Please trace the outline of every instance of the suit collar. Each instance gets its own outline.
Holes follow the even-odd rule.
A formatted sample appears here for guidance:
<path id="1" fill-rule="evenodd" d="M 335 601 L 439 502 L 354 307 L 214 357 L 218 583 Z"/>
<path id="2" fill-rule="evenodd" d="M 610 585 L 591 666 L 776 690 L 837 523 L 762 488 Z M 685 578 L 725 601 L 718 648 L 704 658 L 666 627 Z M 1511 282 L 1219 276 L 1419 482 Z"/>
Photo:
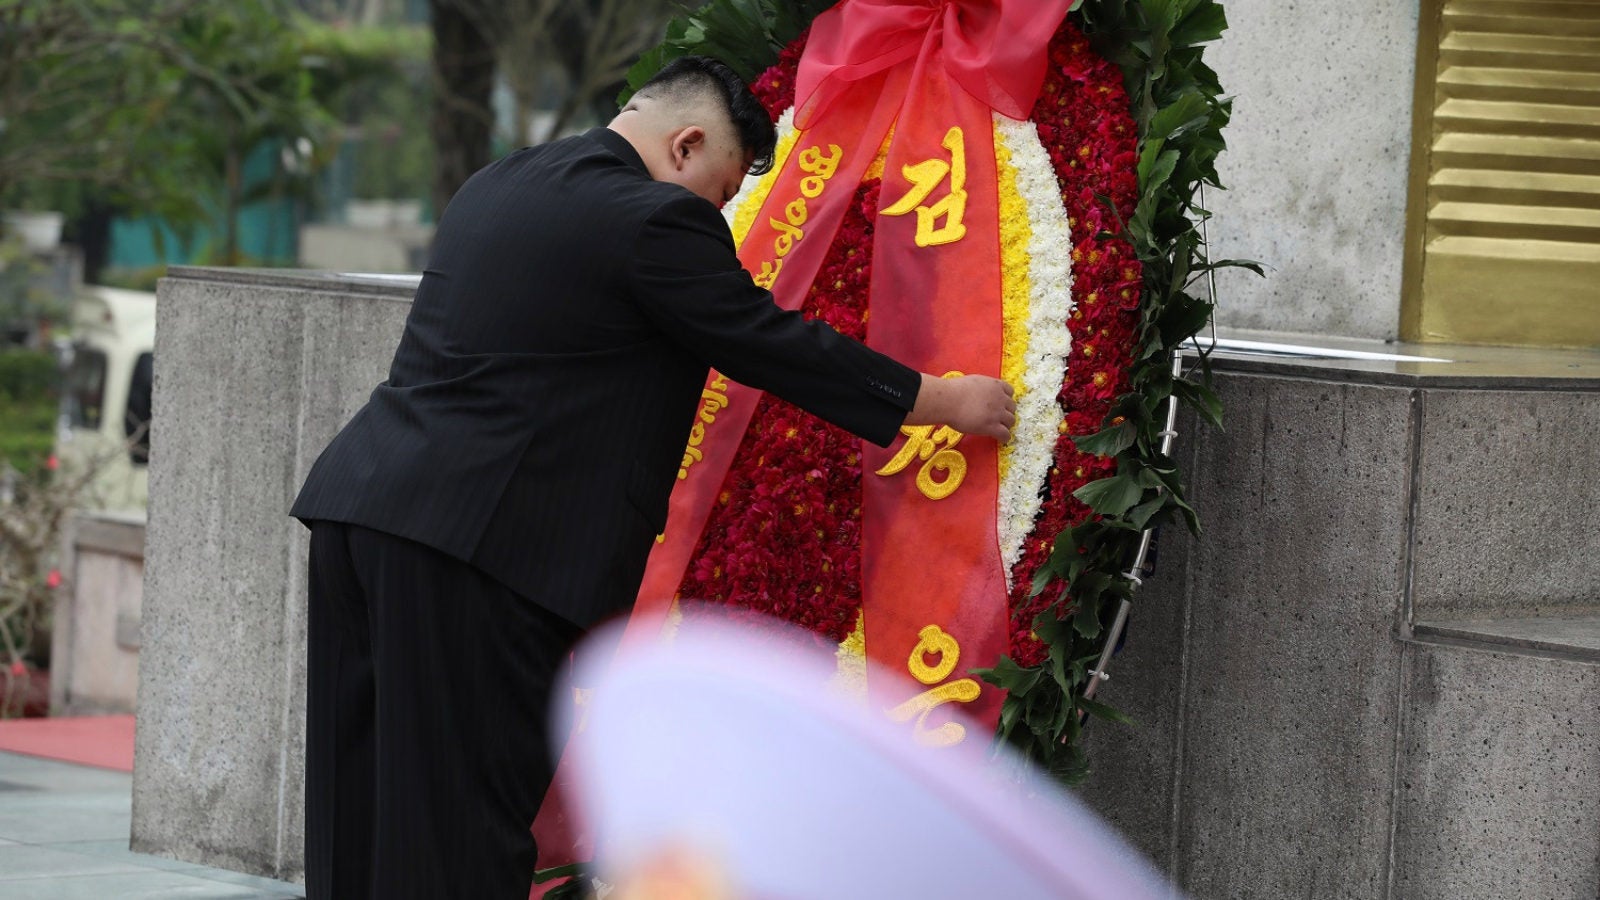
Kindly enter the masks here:
<path id="1" fill-rule="evenodd" d="M 584 136 L 595 141 L 626 163 L 636 168 L 642 173 L 649 177 L 648 168 L 637 151 L 626 138 L 604 126 L 599 126 L 588 131 Z"/>

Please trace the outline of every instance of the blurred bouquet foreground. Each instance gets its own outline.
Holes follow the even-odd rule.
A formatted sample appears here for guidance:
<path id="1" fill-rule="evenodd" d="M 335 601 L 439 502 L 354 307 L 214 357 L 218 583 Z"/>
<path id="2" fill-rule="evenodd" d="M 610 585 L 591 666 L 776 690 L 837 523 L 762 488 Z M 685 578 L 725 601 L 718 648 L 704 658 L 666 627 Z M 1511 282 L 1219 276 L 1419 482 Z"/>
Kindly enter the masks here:
<path id="1" fill-rule="evenodd" d="M 571 805 L 595 837 L 595 873 L 609 897 L 798 898 L 898 897 L 1115 898 L 1168 897 L 1169 890 L 1142 859 L 1078 802 L 1003 747 L 986 754 L 977 741 L 930 749 L 834 686 L 835 660 L 804 633 L 777 621 L 735 623 L 691 612 L 667 642 L 623 642 L 619 625 L 592 636 L 578 651 L 572 682 L 584 702 L 569 708 L 558 734 L 574 733 L 569 749 Z"/>

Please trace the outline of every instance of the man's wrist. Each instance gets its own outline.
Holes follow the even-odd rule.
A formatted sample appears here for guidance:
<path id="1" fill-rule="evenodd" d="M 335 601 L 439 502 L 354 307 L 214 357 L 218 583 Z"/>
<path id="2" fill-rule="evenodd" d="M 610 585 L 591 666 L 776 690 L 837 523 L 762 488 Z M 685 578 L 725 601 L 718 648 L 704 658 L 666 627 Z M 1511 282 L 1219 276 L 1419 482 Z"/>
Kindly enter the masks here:
<path id="1" fill-rule="evenodd" d="M 949 407 L 953 385 L 950 381 L 927 373 L 920 373 L 920 385 L 916 399 L 905 419 L 905 425 L 922 425 L 941 424 L 948 421 L 950 417 Z"/>

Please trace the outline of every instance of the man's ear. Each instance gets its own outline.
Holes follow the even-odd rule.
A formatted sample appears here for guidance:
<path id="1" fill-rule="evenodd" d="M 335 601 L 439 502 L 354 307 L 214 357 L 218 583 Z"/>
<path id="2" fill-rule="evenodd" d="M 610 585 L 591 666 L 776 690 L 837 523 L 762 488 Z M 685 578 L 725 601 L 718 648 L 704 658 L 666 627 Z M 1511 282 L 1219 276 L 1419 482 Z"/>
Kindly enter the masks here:
<path id="1" fill-rule="evenodd" d="M 706 133 L 703 127 L 691 124 L 680 129 L 674 134 L 671 144 L 671 155 L 674 168 L 682 169 L 686 161 L 692 153 L 703 149 Z"/>

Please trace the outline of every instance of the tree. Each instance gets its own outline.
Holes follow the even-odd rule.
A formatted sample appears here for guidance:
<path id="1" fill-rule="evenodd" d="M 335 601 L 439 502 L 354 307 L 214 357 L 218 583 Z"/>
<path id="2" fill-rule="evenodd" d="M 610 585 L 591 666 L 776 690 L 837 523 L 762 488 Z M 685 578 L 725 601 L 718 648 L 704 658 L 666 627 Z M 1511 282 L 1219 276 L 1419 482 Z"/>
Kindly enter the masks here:
<path id="1" fill-rule="evenodd" d="M 77 195 L 160 218 L 182 231 L 202 222 L 215 222 L 223 236 L 221 260 L 238 261 L 236 222 L 239 208 L 252 197 L 241 175 L 245 157 L 264 143 L 276 142 L 287 148 L 290 163 L 260 191 L 281 192 L 306 182 L 333 119 L 316 99 L 298 18 L 290 14 L 286 0 L 251 0 L 223 5 L 195 0 L 0 0 L 0 201 Z"/>
<path id="2" fill-rule="evenodd" d="M 612 101 L 636 57 L 658 41 L 672 3 L 665 0 L 430 0 L 435 38 L 435 111 L 432 130 L 436 145 L 435 209 L 441 209 L 468 176 L 489 162 L 494 117 L 490 97 L 498 63 L 516 100 L 513 143 L 552 139 L 563 132 L 585 113 L 602 119 L 615 109 Z M 531 115 L 551 95 L 560 95 L 550 124 L 536 135 L 531 127 Z"/>
<path id="3" fill-rule="evenodd" d="M 489 162 L 494 119 L 491 98 L 496 69 L 495 45 L 491 40 L 494 7 L 499 6 L 491 0 L 429 0 L 434 40 L 433 62 L 434 84 L 430 130 L 435 146 L 435 164 L 432 197 L 434 209 L 440 213 L 465 180 Z"/>
<path id="4" fill-rule="evenodd" d="M 149 77 L 162 61 L 155 36 L 170 29 L 195 2 L 136 3 L 107 0 L 0 0 L 0 203 L 29 199 L 23 186 L 74 181 L 141 190 L 135 179 L 141 135 L 157 122 L 150 107 L 155 93 Z"/>
<path id="5" fill-rule="evenodd" d="M 534 137 L 525 126 L 517 132 L 517 140 L 549 140 L 560 135 L 581 115 L 587 113 L 604 120 L 616 109 L 614 101 L 631 65 L 645 51 L 658 43 L 671 7 L 665 0 L 589 0 L 579 3 L 555 3 L 550 0 L 519 0 L 524 13 L 508 33 L 510 41 L 501 48 L 508 61 L 507 79 L 517 99 L 518 111 L 523 117 L 539 103 L 539 87 L 555 73 L 565 82 L 561 101 L 545 133 Z"/>
<path id="6" fill-rule="evenodd" d="M 176 90 L 162 120 L 183 138 L 177 148 L 188 168 L 221 204 L 215 216 L 221 227 L 220 263 L 239 264 L 238 218 L 246 202 L 309 188 L 309 175 L 328 155 L 329 133 L 335 119 L 313 94 L 314 83 L 301 31 L 278 0 L 257 0 L 189 12 L 176 25 L 168 58 L 183 60 L 166 73 Z M 281 147 L 283 162 L 266 182 L 249 186 L 242 175 L 246 158 L 263 146 Z"/>

